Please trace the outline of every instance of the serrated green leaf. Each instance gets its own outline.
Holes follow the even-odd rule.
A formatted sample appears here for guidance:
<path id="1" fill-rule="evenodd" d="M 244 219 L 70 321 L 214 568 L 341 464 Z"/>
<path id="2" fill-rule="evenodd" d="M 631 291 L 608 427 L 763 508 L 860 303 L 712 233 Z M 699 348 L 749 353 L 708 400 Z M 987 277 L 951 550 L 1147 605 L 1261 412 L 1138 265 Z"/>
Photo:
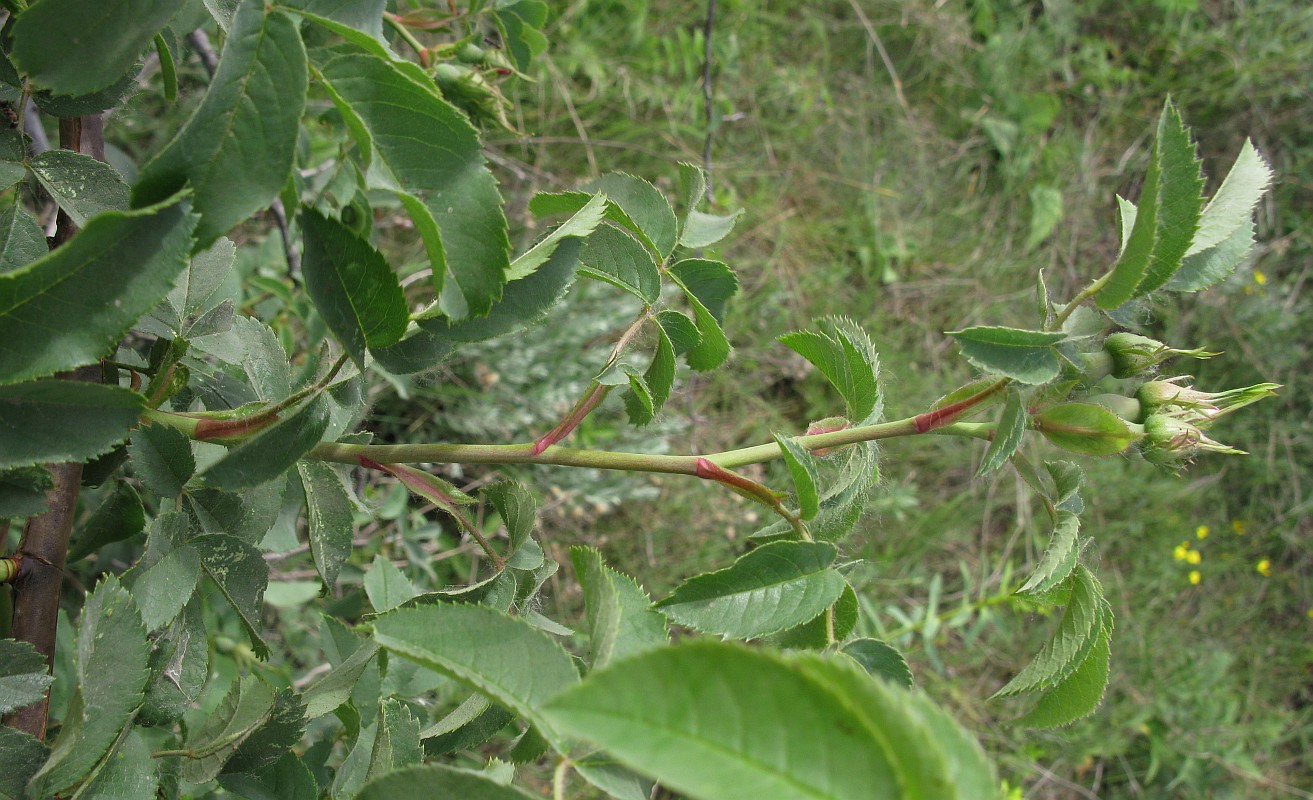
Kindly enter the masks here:
<path id="1" fill-rule="evenodd" d="M 132 193 L 133 205 L 156 202 L 188 183 L 195 194 L 195 205 L 202 218 L 196 230 L 197 248 L 205 248 L 276 197 L 291 172 L 308 79 L 306 55 L 295 21 L 281 12 L 266 13 L 264 0 L 243 0 L 238 7 L 215 74 L 199 106 L 180 131 L 155 157 L 143 166 Z M 260 131 L 259 141 L 251 139 L 250 131 Z"/>
<path id="2" fill-rule="evenodd" d="M 72 563 L 94 552 L 104 545 L 125 540 L 142 532 L 145 526 L 145 510 L 136 489 L 126 482 L 118 482 L 93 513 L 74 534 L 67 559 Z"/>
<path id="3" fill-rule="evenodd" d="M 363 584 L 368 598 L 376 613 L 381 613 L 396 607 L 420 594 L 419 591 L 403 572 L 379 553 L 374 558 L 370 568 L 366 573 Z"/>
<path id="4" fill-rule="evenodd" d="M 861 638 L 845 644 L 840 651 L 854 660 L 871 675 L 882 678 L 908 689 L 912 688 L 914 684 L 912 673 L 903 655 L 895 648 L 880 639 Z"/>
<path id="5" fill-rule="evenodd" d="M 669 273 L 686 291 L 691 293 L 713 316 L 718 323 L 723 323 L 727 302 L 739 289 L 738 278 L 728 266 L 722 262 L 704 259 L 691 258 L 682 260 L 670 267 Z"/>
<path id="6" fill-rule="evenodd" d="M 1170 101 L 1166 104 L 1159 126 L 1154 155 L 1160 164 L 1156 221 L 1157 233 L 1152 255 L 1143 276 L 1132 297 L 1141 297 L 1163 286 L 1180 266 L 1195 237 L 1201 216 L 1203 180 L 1200 162 L 1196 155 L 1195 146 L 1174 105 Z"/>
<path id="7" fill-rule="evenodd" d="M 1046 239 L 1064 216 L 1063 194 L 1059 188 L 1048 185 L 1036 185 L 1030 191 L 1029 196 L 1031 207 L 1031 214 L 1025 247 L 1025 251 L 1031 251 Z"/>
<path id="8" fill-rule="evenodd" d="M 16 270 L 46 255 L 49 249 L 44 233 L 38 225 L 36 220 L 22 205 L 15 202 L 6 205 L 0 212 L 0 274 Z"/>
<path id="9" fill-rule="evenodd" d="M 80 791 L 78 795 L 99 800 L 149 800 L 156 797 L 160 781 L 160 771 L 152 754 L 152 749 L 136 728 L 126 731 L 122 739 L 100 767 L 94 779 Z"/>
<path id="10" fill-rule="evenodd" d="M 661 279 L 654 256 L 637 239 L 615 226 L 601 225 L 589 236 L 580 257 L 580 272 L 589 277 L 609 283 L 628 292 L 650 306 L 659 299 Z"/>
<path id="11" fill-rule="evenodd" d="M 1141 436 L 1133 432 L 1126 421 L 1102 406 L 1085 403 L 1065 403 L 1044 410 L 1034 417 L 1036 428 L 1052 443 L 1066 450 L 1086 455 L 1101 456 L 1121 453 Z"/>
<path id="12" fill-rule="evenodd" d="M 39 86 L 60 95 L 84 95 L 111 85 L 135 64 L 138 57 L 178 10 L 179 4 L 170 0 L 156 0 L 92 3 L 85 0 L 45 0 L 27 7 L 14 24 L 12 57 L 16 66 Z M 79 46 L 70 52 L 68 42 L 77 42 Z"/>
<path id="13" fill-rule="evenodd" d="M 653 417 L 660 412 L 669 397 L 676 374 L 676 358 L 674 346 L 664 328 L 658 324 L 656 331 L 657 344 L 652 360 L 644 373 L 643 378 L 652 399 Z"/>
<path id="14" fill-rule="evenodd" d="M 255 675 L 246 675 L 233 682 L 228 692 L 218 706 L 202 725 L 187 737 L 187 748 L 201 757 L 190 758 L 183 762 L 182 775 L 188 782 L 204 783 L 214 779 L 241 745 L 272 717 L 275 710 L 276 690 Z"/>
<path id="15" fill-rule="evenodd" d="M 507 480 L 494 484 L 482 492 L 496 510 L 506 528 L 509 541 L 506 556 L 512 555 L 528 542 L 537 521 L 538 503 L 534 495 L 522 484 L 515 481 Z"/>
<path id="16" fill-rule="evenodd" d="M 314 775 L 303 759 L 295 753 L 288 752 L 274 764 L 254 772 L 235 774 L 221 774 L 218 779 L 222 787 L 249 800 L 318 800 L 320 793 Z"/>
<path id="17" fill-rule="evenodd" d="M 46 492 L 53 486 L 49 471 L 40 465 L 0 470 L 0 519 L 11 517 L 32 516 L 44 512 L 47 508 Z"/>
<path id="18" fill-rule="evenodd" d="M 789 657 L 726 643 L 700 641 L 660 649 L 622 662 L 592 675 L 578 687 L 553 699 L 545 713 L 567 733 L 598 743 L 612 756 L 691 799 L 766 798 L 777 800 L 874 797 L 939 798 L 973 796 L 934 789 L 988 787 L 978 798 L 994 796 L 993 775 L 978 750 L 959 729 L 954 738 L 925 721 L 935 711 L 926 700 L 869 678 L 839 662 L 805 654 Z M 936 735 L 968 755 L 948 758 Z M 941 768 L 913 784 L 923 763 Z M 781 717 L 791 720 L 787 727 L 777 724 Z"/>
<path id="19" fill-rule="evenodd" d="M 337 473 L 326 463 L 314 461 L 302 461 L 297 464 L 298 474 L 305 497 L 309 545 L 314 563 L 325 585 L 332 588 L 342 565 L 352 551 L 353 517 L 350 498 Z"/>
<path id="20" fill-rule="evenodd" d="M 1209 288 L 1230 276 L 1248 255 L 1254 243 L 1254 223 L 1247 220 L 1226 239 L 1214 246 L 1189 255 L 1184 259 L 1180 269 L 1175 273 L 1165 286 L 1168 290 L 1194 292 Z"/>
<path id="21" fill-rule="evenodd" d="M 56 147 L 30 159 L 29 166 L 35 176 L 51 197 L 76 225 L 83 228 L 89 218 L 107 211 L 125 211 L 128 207 L 128 188 L 117 171 L 109 164 L 86 155 Z"/>
<path id="22" fill-rule="evenodd" d="M 0 712 L 6 713 L 41 700 L 54 678 L 49 672 L 45 659 L 31 643 L 7 639 L 0 639 Z"/>
<path id="23" fill-rule="evenodd" d="M 726 215 L 713 215 L 690 209 L 685 219 L 679 242 L 682 246 L 693 249 L 707 247 L 720 241 L 731 233 L 739 218 L 745 213 L 743 208 Z"/>
<path id="24" fill-rule="evenodd" d="M 162 424 L 147 424 L 140 427 L 134 432 L 128 450 L 133 473 L 147 489 L 162 497 L 177 497 L 182 491 L 184 486 L 195 472 L 195 462 L 190 439 L 177 429 Z"/>
<path id="25" fill-rule="evenodd" d="M 881 405 L 878 381 L 878 360 L 868 337 L 854 322 L 842 317 L 828 317 L 815 321 L 816 329 L 787 333 L 779 337 L 779 341 L 809 361 L 821 372 L 844 399 L 848 417 L 860 425 L 873 420 Z"/>
<path id="26" fill-rule="evenodd" d="M 402 338 L 409 322 L 409 310 L 397 276 L 381 253 L 337 220 L 328 218 L 312 208 L 305 208 L 300 216 L 305 242 L 302 265 L 307 290 L 331 331 L 351 355 L 359 368 L 364 369 L 365 350 L 392 345 Z"/>
<path id="27" fill-rule="evenodd" d="M 672 594 L 654 606 L 674 622 L 705 632 L 746 639 L 756 638 L 787 629 L 811 620 L 837 600 L 846 585 L 842 575 L 829 568 L 838 553 L 834 546 L 823 542 L 773 542 L 751 551 L 723 570 L 694 577 L 677 587 Z"/>
<path id="28" fill-rule="evenodd" d="M 95 767 L 118 739 L 122 730 L 142 702 L 144 688 L 148 677 L 147 666 L 149 651 L 144 627 L 130 595 L 112 574 L 104 578 L 87 600 L 79 624 L 76 668 L 77 688 L 49 758 L 32 780 L 33 793 L 37 796 L 54 796 L 82 781 Z"/>
<path id="29" fill-rule="evenodd" d="M 996 469 L 1006 462 L 1018 448 L 1028 427 L 1028 416 L 1019 391 L 1013 388 L 1009 390 L 1007 400 L 994 432 L 994 436 L 975 475 L 979 478 Z"/>
<path id="30" fill-rule="evenodd" d="M 1071 594 L 1063 616 L 1054 635 L 1041 649 L 1034 659 L 992 697 L 1001 697 L 1033 692 L 1051 687 L 1071 674 L 1082 662 L 1100 633 L 1102 624 L 1102 590 L 1097 581 L 1084 566 L 1077 565 L 1069 577 Z"/>
<path id="31" fill-rule="evenodd" d="M 235 261 L 235 244 L 229 239 L 222 237 L 209 247 L 193 255 L 187 268 L 167 296 L 147 317 L 139 321 L 137 327 L 155 335 L 167 338 L 204 336 L 209 334 L 195 330 L 195 320 L 225 302 L 232 303 L 218 295 Z"/>
<path id="32" fill-rule="evenodd" d="M 308 687 L 303 695 L 307 719 L 315 719 L 334 710 L 351 698 L 352 693 L 365 669 L 373 660 L 379 650 L 377 644 L 370 642 L 361 645 L 344 660 L 327 674 Z"/>
<path id="33" fill-rule="evenodd" d="M 819 510 L 819 495 L 817 487 L 818 466 L 811 452 L 799 445 L 792 439 L 775 432 L 774 437 L 780 448 L 793 481 L 802 519 L 809 520 L 816 516 Z"/>
<path id="34" fill-rule="evenodd" d="M 157 562 L 134 577 L 129 587 L 139 609 L 147 631 L 152 632 L 170 623 L 190 600 L 200 579 L 201 565 L 199 554 L 188 544 L 170 552 Z"/>
<path id="35" fill-rule="evenodd" d="M 368 54 L 348 54 L 331 60 L 321 70 L 334 101 L 360 123 L 352 135 L 367 133 L 374 160 L 370 174 L 380 188 L 399 189 L 404 205 L 423 233 L 434 274 L 435 287 L 441 294 L 443 310 L 454 319 L 485 316 L 501 297 L 509 265 L 509 240 L 496 181 L 486 166 L 477 133 L 461 113 L 445 100 L 429 78 L 418 70 Z"/>
<path id="36" fill-rule="evenodd" d="M 1069 576 L 1075 568 L 1079 554 L 1078 539 L 1080 520 L 1075 514 L 1065 511 L 1059 511 L 1058 519 L 1048 545 L 1041 559 L 1025 583 L 1017 590 L 1018 594 L 1042 595 L 1052 590 Z"/>
<path id="37" fill-rule="evenodd" d="M 1049 461 L 1044 464 L 1055 485 L 1055 491 L 1052 499 L 1055 505 L 1078 515 L 1083 508 L 1083 504 L 1080 499 L 1079 490 L 1084 481 L 1084 471 L 1077 465 L 1071 462 L 1063 461 Z"/>
<path id="38" fill-rule="evenodd" d="M 257 485 L 280 477 L 295 464 L 298 459 L 317 445 L 329 425 L 329 403 L 321 393 L 288 412 L 284 412 L 285 416 L 229 449 L 227 453 L 201 474 L 201 478 L 207 485 L 215 488 L 233 490 Z"/>
<path id="39" fill-rule="evenodd" d="M 660 258 L 664 258 L 670 254 L 676 244 L 678 226 L 673 210 L 665 196 L 650 183 L 632 175 L 617 172 L 604 175 L 586 186 L 591 191 L 600 191 L 631 220 L 648 244 Z"/>
<path id="40" fill-rule="evenodd" d="M 519 280 L 529 276 L 548 260 L 562 240 L 569 238 L 589 238 L 598 229 L 606 209 L 607 201 L 605 196 L 599 194 L 592 197 L 583 207 L 526 252 L 512 261 L 507 273 L 507 281 Z"/>
<path id="41" fill-rule="evenodd" d="M 181 717 L 201 695 L 209 676 L 209 648 L 201 601 L 194 593 L 192 599 L 167 629 L 155 638 L 149 664 L 151 675 L 139 719 L 144 723 L 157 725 L 170 723 Z"/>
<path id="42" fill-rule="evenodd" d="M 1002 327 L 979 326 L 947 333 L 957 340 L 963 354 L 971 364 L 985 371 L 1006 376 L 1025 384 L 1043 384 L 1057 377 L 1060 371 L 1060 361 L 1053 346 L 1067 337 L 1065 333 L 1024 330 Z"/>
<path id="43" fill-rule="evenodd" d="M 386 698 L 379 704 L 378 727 L 373 744 L 367 778 L 377 777 L 421 762 L 422 753 L 419 736 L 419 722 L 397 698 Z"/>
<path id="44" fill-rule="evenodd" d="M 513 786 L 503 785 L 480 773 L 436 764 L 428 764 L 397 771 L 372 780 L 355 795 L 356 800 L 393 800 L 400 797 L 450 797 L 465 800 L 527 800 L 533 796 Z"/>
<path id="45" fill-rule="evenodd" d="M 633 579 L 612 569 L 603 562 L 600 552 L 592 548 L 575 546 L 571 548 L 571 559 L 583 594 L 589 633 L 589 663 L 594 670 L 610 663 L 666 644 L 669 638 L 664 616 L 652 610 L 649 596 Z"/>
<path id="46" fill-rule="evenodd" d="M 267 658 L 269 652 L 261 634 L 261 613 L 264 592 L 268 582 L 268 567 L 259 550 L 238 538 L 227 534 L 207 534 L 193 539 L 191 543 L 196 548 L 206 573 L 215 583 L 238 615 L 248 635 L 253 651 L 261 658 Z"/>
<path id="47" fill-rule="evenodd" d="M 0 771 L 0 800 L 26 800 L 26 785 L 47 758 L 48 752 L 47 747 L 39 740 L 27 733 L 7 726 L 0 726 L 0 756 L 6 768 Z"/>
<path id="48" fill-rule="evenodd" d="M 1135 209 L 1134 223 L 1128 236 L 1123 232 L 1124 246 L 1107 283 L 1096 296 L 1096 301 L 1102 309 L 1111 309 L 1162 286 L 1178 268 L 1195 234 L 1199 219 L 1203 180 L 1193 144 L 1173 104 L 1168 100 L 1159 119 L 1155 141 L 1138 208 L 1122 203 L 1121 208 L 1124 231 L 1131 207 Z"/>
<path id="49" fill-rule="evenodd" d="M 1109 677 L 1111 624 L 1103 627 L 1083 661 L 1065 678 L 1044 692 L 1031 710 L 1013 723 L 1028 728 L 1050 728 L 1066 725 L 1090 714 L 1096 709 L 1104 695 Z"/>
<path id="50" fill-rule="evenodd" d="M 536 725 L 547 739 L 559 745 L 559 739 L 539 713 L 546 700 L 579 680 L 571 657 L 547 635 L 521 620 L 480 605 L 440 603 L 388 612 L 375 620 L 375 639 L 386 649 L 451 677 L 493 698 Z"/>
<path id="51" fill-rule="evenodd" d="M 191 214 L 190 203 L 178 195 L 159 205 L 130 212 L 113 212 L 99 215 L 66 244 L 24 267 L 0 275 L 0 384 L 12 384 L 92 362 L 108 352 L 125 335 L 135 321 L 162 299 L 186 264 L 196 218 Z M 48 325 L 48 320 L 77 318 L 78 325 Z"/>
<path id="52" fill-rule="evenodd" d="M 44 463 L 84 461 L 107 452 L 124 439 L 144 408 L 143 398 L 134 392 L 114 386 L 78 381 L 45 379 L 22 384 L 0 387 L 0 468 L 18 467 Z"/>
<path id="53" fill-rule="evenodd" d="M 1218 246 L 1234 237 L 1236 233 L 1252 222 L 1252 212 L 1267 190 L 1273 177 L 1271 168 L 1253 146 L 1252 141 L 1247 139 L 1222 184 L 1202 212 L 1198 229 L 1185 256 L 1192 256 Z"/>
<path id="54" fill-rule="evenodd" d="M 729 355 L 731 348 L 727 338 L 715 317 L 691 291 L 681 285 L 687 300 L 694 312 L 694 323 L 699 337 L 697 343 L 688 348 L 685 354 L 686 361 L 693 370 L 703 371 L 714 369 L 722 364 Z M 672 276 L 672 280 L 678 285 L 678 279 Z"/>

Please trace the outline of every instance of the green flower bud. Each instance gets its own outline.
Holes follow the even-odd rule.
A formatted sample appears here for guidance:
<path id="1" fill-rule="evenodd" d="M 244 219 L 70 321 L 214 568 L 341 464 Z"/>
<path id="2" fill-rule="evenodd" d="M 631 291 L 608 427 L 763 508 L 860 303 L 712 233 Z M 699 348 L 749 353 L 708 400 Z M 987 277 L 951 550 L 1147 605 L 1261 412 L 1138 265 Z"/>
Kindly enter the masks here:
<path id="1" fill-rule="evenodd" d="M 1172 378 L 1150 381 L 1142 385 L 1136 396 L 1150 413 L 1163 409 L 1180 409 L 1172 413 L 1179 417 L 1192 419 L 1205 424 L 1266 397 L 1275 395 L 1278 384 L 1266 383 L 1219 392 L 1202 392 L 1191 386 L 1179 385 L 1191 376 L 1178 376 Z"/>
<path id="2" fill-rule="evenodd" d="M 1208 452 L 1227 454 L 1245 454 L 1245 452 L 1216 441 L 1207 436 L 1199 425 L 1192 421 L 1164 413 L 1156 413 L 1147 417 L 1144 423 L 1145 438 L 1141 442 L 1141 451 L 1145 458 L 1152 463 L 1177 469 L 1185 466 L 1201 453 Z"/>
<path id="3" fill-rule="evenodd" d="M 1172 348 L 1157 340 L 1127 332 L 1121 332 L 1109 336 L 1104 343 L 1104 349 L 1112 358 L 1113 364 L 1112 375 L 1117 378 L 1128 378 L 1152 369 L 1167 359 L 1177 355 L 1185 355 L 1201 359 L 1212 357 L 1218 354 L 1199 349 L 1187 350 Z"/>

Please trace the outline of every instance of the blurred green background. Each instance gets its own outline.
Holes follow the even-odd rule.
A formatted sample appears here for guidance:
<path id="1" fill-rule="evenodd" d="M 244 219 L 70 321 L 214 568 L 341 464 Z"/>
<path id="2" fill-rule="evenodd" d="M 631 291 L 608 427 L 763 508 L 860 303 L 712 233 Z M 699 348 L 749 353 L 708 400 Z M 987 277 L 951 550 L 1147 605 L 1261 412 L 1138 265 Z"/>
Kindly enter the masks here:
<path id="1" fill-rule="evenodd" d="M 1218 289 L 1160 307 L 1142 330 L 1177 346 L 1227 351 L 1224 358 L 1167 367 L 1196 373 L 1200 388 L 1219 389 L 1269 380 L 1284 384 L 1283 392 L 1220 426 L 1217 437 L 1252 453 L 1248 458 L 1205 458 L 1178 476 L 1130 458 L 1090 459 L 1084 532 L 1116 613 L 1112 687 L 1097 715 L 1064 730 L 1036 733 L 1007 726 L 1016 709 L 984 700 L 1035 652 L 1056 621 L 1002 602 L 1016 573 L 1037 558 L 1049 531 L 1020 481 L 1006 471 L 983 483 L 971 478 L 984 448 L 958 440 L 896 441 L 885 447 L 883 487 L 848 550 L 862 595 L 862 630 L 904 647 L 921 686 L 979 733 L 1007 780 L 1027 798 L 1313 798 L 1313 584 L 1309 549 L 1313 460 L 1307 278 L 1313 246 L 1313 69 L 1313 7 L 1303 0 L 1068 2 L 834 0 L 810 3 L 718 1 L 712 29 L 711 169 L 716 210 L 747 209 L 734 235 L 715 253 L 737 269 L 745 287 L 726 320 L 736 352 L 729 366 L 710 376 L 684 376 L 662 422 L 636 432 L 614 398 L 575 437 L 581 447 L 708 452 L 767 440 L 839 410 L 821 378 L 773 339 L 822 315 L 847 314 L 871 331 L 881 352 L 889 417 L 913 414 L 972 375 L 943 332 L 974 324 L 1033 324 L 1035 272 L 1061 300 L 1107 268 L 1116 254 L 1115 193 L 1136 199 L 1158 110 L 1170 94 L 1195 130 L 1212 193 L 1247 136 L 1272 163 L 1279 179 L 1259 213 L 1260 245 L 1250 263 Z M 512 122 L 525 136 L 490 132 L 490 150 L 508 195 L 521 199 L 608 171 L 626 170 L 673 189 L 676 161 L 702 162 L 707 126 L 702 81 L 706 1 L 579 0 L 554 6 L 549 48 L 535 79 L 512 89 Z M 467 349 L 438 373 L 377 391 L 373 427 L 411 441 L 525 441 L 548 429 L 579 392 L 632 314 L 601 286 L 578 288 L 565 309 L 530 337 Z M 743 551 L 758 512 L 699 482 L 545 469 L 534 476 L 548 504 L 550 548 L 567 565 L 569 544 L 592 543 L 658 593 Z M 562 580 L 553 599 L 567 615 L 579 602 Z"/>

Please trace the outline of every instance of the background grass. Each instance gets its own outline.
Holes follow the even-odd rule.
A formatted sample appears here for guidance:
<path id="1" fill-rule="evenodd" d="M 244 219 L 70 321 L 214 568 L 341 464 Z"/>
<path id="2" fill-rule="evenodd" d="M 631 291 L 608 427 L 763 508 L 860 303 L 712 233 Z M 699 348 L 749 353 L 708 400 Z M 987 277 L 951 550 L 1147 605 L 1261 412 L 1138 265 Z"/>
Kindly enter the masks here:
<path id="1" fill-rule="evenodd" d="M 1016 710 L 983 701 L 1037 649 L 1056 620 L 1003 603 L 1013 575 L 1034 561 L 1048 534 L 1021 484 L 1006 472 L 986 483 L 971 479 L 981 450 L 959 441 L 895 442 L 885 449 L 883 488 L 849 547 L 867 633 L 890 638 L 906 651 L 921 685 L 979 733 L 1009 782 L 1027 797 L 1310 797 L 1313 597 L 1308 549 L 1313 448 L 1309 396 L 1310 145 L 1309 63 L 1313 63 L 1313 8 L 1302 2 L 1006 2 L 721 2 L 713 27 L 712 174 L 716 206 L 748 210 L 720 255 L 736 268 L 745 286 L 726 323 L 737 353 L 728 367 L 710 376 L 686 376 L 662 423 L 639 432 L 624 426 L 617 400 L 576 435 L 599 447 L 712 451 L 759 441 L 835 412 L 838 399 L 774 338 L 823 314 L 847 314 L 871 331 L 882 353 L 887 407 L 892 418 L 916 412 L 972 375 L 942 332 L 977 323 L 1030 324 L 1035 271 L 1042 268 L 1056 297 L 1068 297 L 1115 257 L 1114 193 L 1136 198 L 1156 113 L 1170 94 L 1195 130 L 1212 191 L 1247 135 L 1273 163 L 1280 180 L 1259 214 L 1261 244 L 1251 264 L 1214 292 L 1157 308 L 1143 330 L 1175 344 L 1228 351 L 1225 358 L 1190 366 L 1206 389 L 1274 380 L 1287 388 L 1218 431 L 1251 457 L 1203 460 L 1178 477 L 1122 457 L 1090 462 L 1085 529 L 1117 615 L 1112 687 L 1096 716 L 1058 732 L 1018 732 L 1005 723 Z M 676 160 L 700 162 L 707 129 L 701 81 L 705 3 L 578 0 L 555 10 L 550 49 L 534 82 L 518 87 L 515 122 L 527 136 L 493 136 L 492 151 L 512 195 L 562 187 L 565 177 L 627 170 L 672 188 Z M 418 402 L 433 413 L 407 422 L 408 436 L 522 441 L 550 426 L 587 380 L 612 335 L 633 313 L 591 286 L 530 340 L 468 349 L 440 375 L 379 394 L 376 425 Z M 557 558 L 568 564 L 566 544 L 587 541 L 659 592 L 742 551 L 756 512 L 697 482 L 544 471 Z M 1172 558 L 1183 540 L 1203 556 L 1197 567 Z M 564 610 L 577 604 L 564 580 L 554 598 Z"/>

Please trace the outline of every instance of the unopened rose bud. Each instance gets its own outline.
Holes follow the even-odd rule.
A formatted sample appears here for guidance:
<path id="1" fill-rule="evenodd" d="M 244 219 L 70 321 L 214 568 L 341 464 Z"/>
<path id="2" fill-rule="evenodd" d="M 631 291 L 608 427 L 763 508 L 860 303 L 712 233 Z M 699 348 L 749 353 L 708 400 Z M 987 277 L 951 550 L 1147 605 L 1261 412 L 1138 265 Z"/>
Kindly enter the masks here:
<path id="1" fill-rule="evenodd" d="M 1226 454 L 1245 454 L 1245 452 L 1216 441 L 1207 436 L 1199 425 L 1194 422 L 1164 413 L 1157 413 L 1146 417 L 1144 424 L 1145 437 L 1141 443 L 1141 453 L 1152 463 L 1175 468 L 1183 467 L 1203 452 Z"/>
<path id="2" fill-rule="evenodd" d="M 1117 394 L 1105 393 L 1086 398 L 1088 402 L 1105 407 L 1123 419 L 1129 422 L 1140 422 L 1143 415 L 1142 404 L 1138 399 Z"/>
<path id="3" fill-rule="evenodd" d="M 1155 339 L 1127 332 L 1110 335 L 1104 342 L 1104 349 L 1112 358 L 1113 364 L 1112 375 L 1117 378 L 1129 378 L 1151 369 L 1171 357 L 1181 355 L 1202 359 L 1211 357 L 1218 354 L 1199 349 L 1187 350 L 1172 348 Z"/>
<path id="4" fill-rule="evenodd" d="M 1179 385 L 1189 379 L 1189 375 L 1147 382 L 1137 391 L 1137 397 L 1150 413 L 1166 408 L 1176 409 L 1173 416 L 1209 423 L 1220 417 L 1274 394 L 1279 384 L 1265 383 L 1219 392 L 1202 392 L 1191 386 Z"/>

